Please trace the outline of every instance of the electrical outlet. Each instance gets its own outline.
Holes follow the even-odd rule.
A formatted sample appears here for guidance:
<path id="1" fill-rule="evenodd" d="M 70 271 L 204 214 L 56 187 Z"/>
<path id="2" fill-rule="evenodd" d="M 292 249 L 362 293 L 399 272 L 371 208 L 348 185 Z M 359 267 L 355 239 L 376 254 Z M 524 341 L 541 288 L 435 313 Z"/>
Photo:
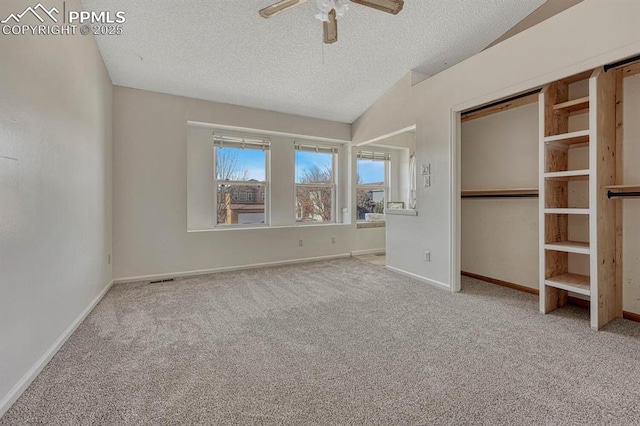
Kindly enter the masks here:
<path id="1" fill-rule="evenodd" d="M 431 165 L 429 164 L 422 164 L 422 168 L 421 166 L 422 171 L 422 175 L 427 175 L 431 174 Z"/>
<path id="2" fill-rule="evenodd" d="M 298 245 L 299 247 L 303 247 L 303 239 L 299 239 Z"/>
<path id="3" fill-rule="evenodd" d="M 333 236 L 331 238 L 331 243 L 334 244 L 336 243 L 336 238 L 337 237 Z"/>
<path id="4" fill-rule="evenodd" d="M 424 259 L 426 262 L 430 262 L 431 258 L 430 253 L 430 251 L 425 251 L 424 254 Z"/>

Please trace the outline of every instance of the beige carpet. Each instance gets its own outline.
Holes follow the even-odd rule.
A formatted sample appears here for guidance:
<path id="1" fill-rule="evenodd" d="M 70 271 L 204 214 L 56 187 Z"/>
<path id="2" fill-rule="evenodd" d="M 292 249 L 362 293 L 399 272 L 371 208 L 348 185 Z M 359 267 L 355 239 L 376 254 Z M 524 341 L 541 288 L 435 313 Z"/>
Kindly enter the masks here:
<path id="1" fill-rule="evenodd" d="M 538 314 L 536 297 L 465 278 L 463 294 L 451 294 L 352 258 L 310 264 L 219 274 L 154 285 L 143 283 L 115 286 L 1 421 L 2 425 L 275 424 L 434 424 L 438 425 L 557 424 L 638 424 L 640 414 L 640 324 L 618 319 L 600 332 L 590 331 L 584 310 L 570 307 L 546 316 Z"/>

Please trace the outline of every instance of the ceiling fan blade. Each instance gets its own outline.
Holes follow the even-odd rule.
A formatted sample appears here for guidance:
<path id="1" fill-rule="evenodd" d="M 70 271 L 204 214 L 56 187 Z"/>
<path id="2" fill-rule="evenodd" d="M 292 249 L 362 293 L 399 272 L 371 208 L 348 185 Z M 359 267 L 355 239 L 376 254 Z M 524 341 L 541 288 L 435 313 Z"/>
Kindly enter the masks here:
<path id="1" fill-rule="evenodd" d="M 259 13 L 263 18 L 269 18 L 299 5 L 306 3 L 309 0 L 282 0 L 278 2 L 271 5 L 260 10 Z"/>
<path id="2" fill-rule="evenodd" d="M 329 19 L 327 22 L 323 22 L 323 40 L 325 44 L 330 44 L 335 43 L 338 39 L 338 26 L 336 17 L 336 13 L 335 9 L 330 11 L 328 15 Z"/>
<path id="3" fill-rule="evenodd" d="M 404 4 L 404 0 L 351 0 L 352 3 L 354 3 L 373 8 L 378 10 L 396 15 L 403 9 Z"/>

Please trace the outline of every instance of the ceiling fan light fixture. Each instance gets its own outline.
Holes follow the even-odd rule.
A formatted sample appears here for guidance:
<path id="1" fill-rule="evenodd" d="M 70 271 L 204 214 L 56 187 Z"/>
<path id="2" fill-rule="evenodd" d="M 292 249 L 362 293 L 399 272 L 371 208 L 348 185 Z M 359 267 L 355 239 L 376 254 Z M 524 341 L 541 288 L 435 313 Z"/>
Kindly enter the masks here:
<path id="1" fill-rule="evenodd" d="M 350 2 L 349 0 L 317 0 L 317 6 L 319 10 L 319 13 L 315 15 L 316 18 L 324 22 L 329 22 L 330 18 L 329 14 L 334 10 L 337 17 L 342 17 L 349 10 Z"/>
<path id="2" fill-rule="evenodd" d="M 404 4 L 404 0 L 316 0 L 316 4 L 319 11 L 314 17 L 323 22 L 323 41 L 327 44 L 335 43 L 338 38 L 338 27 L 337 18 L 343 16 L 349 9 L 351 2 L 391 14 L 398 14 L 403 8 Z M 307 2 L 309 0 L 280 0 L 270 6 L 264 8 L 259 12 L 262 17 L 269 18 L 275 15 Z"/>

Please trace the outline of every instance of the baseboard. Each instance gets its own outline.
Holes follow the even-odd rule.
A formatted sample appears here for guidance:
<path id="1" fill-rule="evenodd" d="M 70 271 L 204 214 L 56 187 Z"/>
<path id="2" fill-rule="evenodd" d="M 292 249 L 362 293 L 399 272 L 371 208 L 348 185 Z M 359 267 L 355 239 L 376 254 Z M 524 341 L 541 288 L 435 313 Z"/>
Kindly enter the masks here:
<path id="1" fill-rule="evenodd" d="M 475 278 L 490 283 L 510 288 L 516 290 L 526 292 L 530 294 L 539 295 L 539 290 L 513 283 L 508 282 L 493 278 L 466 272 L 461 272 L 461 275 L 470 277 L 471 278 Z M 570 305 L 586 308 L 590 308 L 590 301 L 585 299 L 569 296 L 566 302 Z M 633 312 L 623 311 L 623 318 L 629 320 L 636 322 L 640 322 L 640 314 L 632 313 Z"/>
<path id="2" fill-rule="evenodd" d="M 438 281 L 430 279 L 401 269 L 389 266 L 386 266 L 386 269 L 399 274 L 412 278 L 431 285 L 451 292 L 451 287 L 448 285 Z"/>
<path id="3" fill-rule="evenodd" d="M 120 278 L 114 280 L 114 284 L 120 284 L 171 278 L 195 276 L 226 272 L 255 269 L 265 267 L 280 266 L 321 261 L 351 257 L 351 253 L 344 253 L 342 254 L 305 258 L 281 261 L 270 262 L 222 267 L 207 269 L 186 271 L 158 274 Z"/>
<path id="4" fill-rule="evenodd" d="M 358 250 L 353 251 L 351 252 L 351 256 L 357 256 L 375 254 L 382 254 L 386 253 L 386 249 L 384 248 L 378 248 L 378 249 Z"/>
<path id="5" fill-rule="evenodd" d="M 55 355 L 77 328 L 91 312 L 113 285 L 114 281 L 112 280 L 100 292 L 85 309 L 65 330 L 45 353 L 29 370 L 8 393 L 0 401 L 0 418 L 4 415 L 20 396 L 29 386 L 38 375 Z"/>
<path id="6" fill-rule="evenodd" d="M 509 282 L 502 280 L 484 276 L 478 274 L 462 271 L 461 275 L 476 279 L 494 284 L 501 286 L 506 287 L 531 294 L 539 295 L 539 290 L 535 288 L 529 287 L 522 285 Z"/>
<path id="7" fill-rule="evenodd" d="M 638 314 L 626 311 L 623 311 L 623 318 L 629 320 L 637 322 L 640 322 L 640 314 Z"/>

